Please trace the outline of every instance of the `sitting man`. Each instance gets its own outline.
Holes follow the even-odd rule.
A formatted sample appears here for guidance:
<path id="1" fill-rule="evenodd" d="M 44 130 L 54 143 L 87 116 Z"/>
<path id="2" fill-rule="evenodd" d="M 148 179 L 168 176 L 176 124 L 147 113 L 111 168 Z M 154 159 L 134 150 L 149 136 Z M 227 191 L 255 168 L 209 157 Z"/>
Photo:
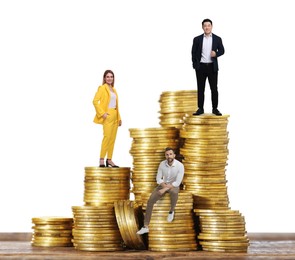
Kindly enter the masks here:
<path id="1" fill-rule="evenodd" d="M 140 235 L 150 232 L 148 226 L 150 222 L 153 208 L 154 204 L 166 193 L 170 193 L 170 198 L 171 204 L 169 213 L 167 219 L 168 222 L 172 222 L 174 218 L 174 212 L 176 205 L 178 199 L 179 187 L 182 181 L 184 174 L 184 168 L 183 164 L 179 161 L 175 159 L 175 154 L 172 148 L 167 147 L 165 150 L 165 154 L 166 160 L 162 161 L 159 166 L 157 174 L 156 179 L 158 185 L 152 193 L 147 203 L 146 211 L 144 219 L 144 226 L 136 233 Z"/>

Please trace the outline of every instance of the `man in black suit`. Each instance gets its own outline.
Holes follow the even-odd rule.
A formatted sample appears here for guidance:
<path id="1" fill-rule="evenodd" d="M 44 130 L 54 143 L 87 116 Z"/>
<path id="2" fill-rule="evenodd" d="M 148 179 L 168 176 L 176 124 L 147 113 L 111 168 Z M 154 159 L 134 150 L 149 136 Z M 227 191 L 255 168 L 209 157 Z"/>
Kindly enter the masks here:
<path id="1" fill-rule="evenodd" d="M 222 43 L 222 39 L 218 36 L 212 33 L 212 21 L 209 19 L 204 19 L 202 22 L 202 28 L 205 33 L 194 38 L 193 42 L 192 51 L 192 59 L 193 67 L 196 72 L 197 83 L 198 89 L 198 110 L 192 115 L 200 115 L 204 113 L 204 96 L 206 79 L 208 78 L 209 83 L 211 91 L 212 109 L 212 113 L 218 116 L 222 115 L 218 109 L 218 90 L 217 86 L 218 76 L 218 63 L 217 58 L 224 54 L 224 47 Z"/>

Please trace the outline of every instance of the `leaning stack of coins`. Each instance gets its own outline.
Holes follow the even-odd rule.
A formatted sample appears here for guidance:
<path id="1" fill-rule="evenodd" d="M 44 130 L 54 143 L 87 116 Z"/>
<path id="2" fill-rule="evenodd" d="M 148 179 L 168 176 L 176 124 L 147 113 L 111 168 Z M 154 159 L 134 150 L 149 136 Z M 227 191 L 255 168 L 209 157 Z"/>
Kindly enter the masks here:
<path id="1" fill-rule="evenodd" d="M 76 249 L 80 250 L 89 251 L 119 251 L 123 250 L 123 243 L 118 226 L 117 224 L 113 206 L 106 206 L 102 207 L 94 206 L 72 206 L 73 213 L 74 217 L 73 240 L 74 245 Z"/>
<path id="2" fill-rule="evenodd" d="M 182 128 L 186 114 L 191 114 L 197 110 L 197 90 L 182 90 L 180 91 L 166 91 L 161 93 L 159 102 L 160 104 L 160 109 L 159 113 L 161 114 L 159 118 L 160 120 L 160 125 L 163 127 L 175 127 L 179 129 Z"/>
<path id="3" fill-rule="evenodd" d="M 32 223 L 35 225 L 31 228 L 34 230 L 31 243 L 33 246 L 50 247 L 62 247 L 73 246 L 72 241 L 72 236 L 73 218 L 61 217 L 39 217 L 37 218 L 32 218 Z"/>
<path id="4" fill-rule="evenodd" d="M 133 191 L 135 199 L 138 203 L 142 202 L 141 195 L 145 193 L 150 194 L 156 186 L 156 176 L 158 168 L 160 162 L 165 159 L 164 153 L 165 147 L 170 147 L 177 150 L 178 146 L 178 142 L 179 130 L 175 128 L 165 128 L 159 127 L 159 128 L 129 129 L 130 135 L 133 139 L 131 148 L 130 153 L 133 157 L 132 181 L 133 187 Z"/>
<path id="5" fill-rule="evenodd" d="M 227 129 L 228 115 L 221 116 L 209 115 L 205 115 L 199 116 L 190 116 L 185 119 L 185 123 L 182 130 L 180 130 L 180 136 L 185 139 L 184 144 L 180 151 L 184 158 L 183 162 L 185 169 L 185 173 L 183 181 L 185 190 L 192 192 L 194 196 L 194 208 L 203 209 L 228 209 L 229 204 L 225 174 L 225 168 L 227 164 L 228 149 L 227 147 L 229 139 Z"/>
<path id="6" fill-rule="evenodd" d="M 109 205 L 113 206 L 114 201 L 125 199 L 129 199 L 130 193 L 130 168 L 126 167 L 114 168 L 106 167 L 108 168 L 98 167 L 85 167 L 84 192 L 84 199 L 85 205 L 95 206 L 104 205 Z"/>
<path id="7" fill-rule="evenodd" d="M 171 223 L 167 221 L 167 217 L 170 209 L 170 196 L 167 194 L 160 199 L 154 206 L 150 223 L 149 227 L 148 242 L 149 249 L 152 251 L 191 251 L 197 249 L 196 237 L 196 233 L 194 228 L 193 211 L 192 213 L 193 206 L 193 202 L 192 193 L 181 190 L 179 191 L 179 195 L 175 211 L 174 219 Z M 147 206 L 144 204 L 143 208 Z M 147 202 L 147 197 L 145 199 Z"/>
<path id="8" fill-rule="evenodd" d="M 136 233 L 139 227 L 143 225 L 143 216 L 142 207 L 137 204 L 136 202 L 128 200 L 122 200 L 114 203 L 115 209 L 115 213 L 120 232 L 123 239 L 126 247 L 132 249 L 136 249 L 141 250 L 146 249 L 145 241 L 143 236 L 137 235 Z"/>
<path id="9" fill-rule="evenodd" d="M 247 252 L 249 244 L 249 240 L 246 234 L 245 225 L 245 220 L 243 216 L 237 211 L 231 210 L 199 210 L 195 209 L 194 211 L 197 216 L 199 216 L 201 233 L 199 233 L 198 238 L 203 250 L 207 251 L 218 252 Z"/>

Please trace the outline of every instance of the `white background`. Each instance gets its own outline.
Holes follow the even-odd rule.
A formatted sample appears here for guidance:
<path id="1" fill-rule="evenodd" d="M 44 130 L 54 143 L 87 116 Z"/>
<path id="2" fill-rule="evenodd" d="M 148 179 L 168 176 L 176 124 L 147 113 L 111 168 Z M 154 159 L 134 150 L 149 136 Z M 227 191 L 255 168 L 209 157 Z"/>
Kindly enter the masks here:
<path id="1" fill-rule="evenodd" d="M 291 1 L 246 1 L 148 0 L 88 1 L 66 0 L 34 1 L 0 0 L 0 162 L 0 232 L 31 232 L 31 217 L 48 216 L 72 216 L 71 206 L 83 205 L 84 177 L 84 166 L 98 166 L 102 128 L 92 122 L 95 112 L 92 101 L 97 88 L 101 83 L 104 70 L 111 69 L 115 72 L 117 90 L 119 94 L 123 124 L 119 130 L 113 159 L 119 166 L 132 167 L 130 128 L 159 127 L 159 96 L 164 91 L 196 89 L 195 73 L 191 65 L 191 47 L 193 38 L 202 33 L 201 22 L 205 17 L 213 20 L 213 32 L 222 37 L 226 54 L 219 58 L 219 77 L 220 111 L 229 115 L 230 152 L 227 169 L 228 191 L 231 209 L 239 210 L 245 217 L 247 232 L 295 232 L 294 192 L 294 96 L 294 31 L 295 19 Z M 205 107 L 206 112 L 211 112 L 210 92 L 207 84 Z"/>

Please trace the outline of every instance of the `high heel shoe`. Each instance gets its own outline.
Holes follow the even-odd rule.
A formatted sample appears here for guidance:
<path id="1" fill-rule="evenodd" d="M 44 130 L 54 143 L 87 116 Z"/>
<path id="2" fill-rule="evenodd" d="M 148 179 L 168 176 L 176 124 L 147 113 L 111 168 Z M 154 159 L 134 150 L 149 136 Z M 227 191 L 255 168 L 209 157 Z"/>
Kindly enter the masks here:
<path id="1" fill-rule="evenodd" d="M 100 163 L 99 167 L 106 167 L 104 163 L 104 159 L 100 159 Z"/>
<path id="2" fill-rule="evenodd" d="M 106 161 L 106 167 L 107 167 L 119 168 L 120 167 L 114 164 L 109 164 L 108 162 L 108 158 Z"/>

